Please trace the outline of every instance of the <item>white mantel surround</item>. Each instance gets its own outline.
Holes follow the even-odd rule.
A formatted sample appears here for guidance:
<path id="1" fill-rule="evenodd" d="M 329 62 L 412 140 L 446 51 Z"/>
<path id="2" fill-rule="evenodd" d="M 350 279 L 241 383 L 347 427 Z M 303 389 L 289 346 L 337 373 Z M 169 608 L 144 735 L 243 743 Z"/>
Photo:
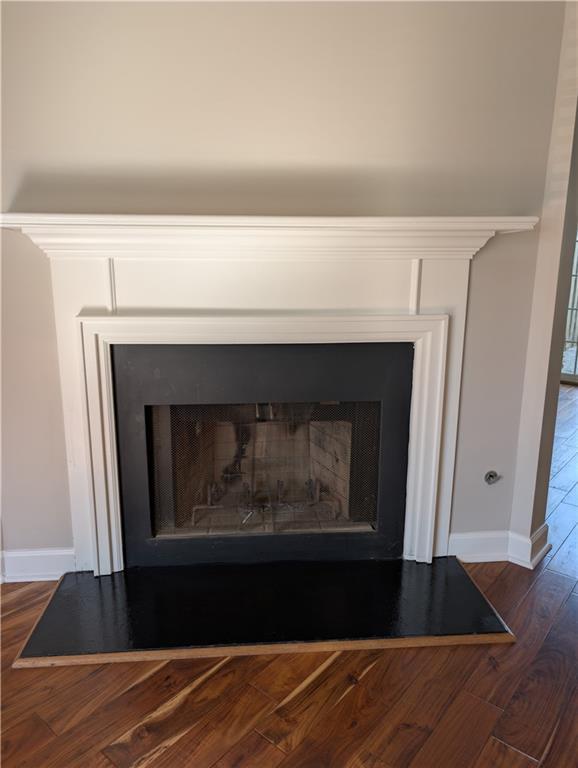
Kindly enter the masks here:
<path id="1" fill-rule="evenodd" d="M 426 561 L 448 552 L 457 428 L 470 261 L 493 235 L 531 230 L 538 220 L 534 217 L 404 218 L 304 218 L 3 214 L 1 226 L 22 231 L 51 258 L 51 264 L 64 416 L 76 568 L 102 574 L 123 568 L 109 357 L 111 343 L 165 343 L 365 341 L 413 341 L 416 348 L 411 423 L 405 557 Z"/>

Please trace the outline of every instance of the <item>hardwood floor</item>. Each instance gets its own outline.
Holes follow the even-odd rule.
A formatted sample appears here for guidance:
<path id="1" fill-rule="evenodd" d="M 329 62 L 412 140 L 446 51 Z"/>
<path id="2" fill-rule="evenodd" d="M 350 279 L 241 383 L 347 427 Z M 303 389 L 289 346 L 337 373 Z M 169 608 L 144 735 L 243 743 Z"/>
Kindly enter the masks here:
<path id="1" fill-rule="evenodd" d="M 554 546 L 548 556 L 549 567 L 567 575 L 578 578 L 578 386 L 561 385 L 559 400 L 548 498 L 547 521 L 549 528 L 549 539 Z"/>
<path id="2" fill-rule="evenodd" d="M 578 700 L 578 592 L 578 578 L 552 570 L 556 553 L 534 571 L 499 562 L 467 566 L 475 582 L 496 602 L 519 638 L 515 645 L 461 646 L 263 656 L 15 670 L 9 666 L 54 584 L 3 584 L 3 640 L 2 763 L 5 768 L 151 768 L 190 766 L 197 768 L 454 768 L 514 768 L 575 766 L 578 729 L 575 707 Z"/>
<path id="3" fill-rule="evenodd" d="M 2 765 L 10 768 L 268 768 L 576 768 L 578 749 L 578 575 L 575 560 L 578 506 L 578 469 L 572 485 L 567 462 L 578 461 L 578 390 L 562 391 L 556 454 L 567 459 L 554 471 L 549 516 L 554 547 L 545 560 L 532 572 L 505 562 L 470 565 L 468 571 L 518 635 L 516 645 L 434 647 L 390 650 L 279 655 L 13 670 L 10 664 L 55 585 L 48 583 L 2 585 Z"/>

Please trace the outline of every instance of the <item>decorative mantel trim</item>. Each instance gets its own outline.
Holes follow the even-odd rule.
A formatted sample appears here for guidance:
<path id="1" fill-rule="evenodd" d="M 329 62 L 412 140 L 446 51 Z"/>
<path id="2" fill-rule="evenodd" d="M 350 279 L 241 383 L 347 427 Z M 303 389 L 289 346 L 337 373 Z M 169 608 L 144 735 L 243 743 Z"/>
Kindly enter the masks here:
<path id="1" fill-rule="evenodd" d="M 310 261 L 336 262 L 354 260 L 377 261 L 391 259 L 471 259 L 496 234 L 533 230 L 537 217 L 307 217 L 92 215 L 25 214 L 2 214 L 0 221 L 2 227 L 21 231 L 51 258 L 168 258 L 229 261 Z"/>
<path id="2" fill-rule="evenodd" d="M 404 558 L 432 562 L 436 527 L 442 526 L 446 540 L 449 532 L 449 514 L 438 515 L 438 478 L 443 409 L 448 319 L 447 315 L 418 315 L 397 317 L 390 315 L 282 315 L 267 313 L 239 314 L 240 313 L 141 317 L 110 315 L 80 317 L 84 364 L 89 467 L 92 492 L 92 531 L 85 531 L 92 543 L 95 575 L 102 575 L 123 569 L 122 540 L 111 363 L 111 344 L 189 343 L 193 344 L 379 342 L 414 342 L 414 359 L 408 465 Z"/>

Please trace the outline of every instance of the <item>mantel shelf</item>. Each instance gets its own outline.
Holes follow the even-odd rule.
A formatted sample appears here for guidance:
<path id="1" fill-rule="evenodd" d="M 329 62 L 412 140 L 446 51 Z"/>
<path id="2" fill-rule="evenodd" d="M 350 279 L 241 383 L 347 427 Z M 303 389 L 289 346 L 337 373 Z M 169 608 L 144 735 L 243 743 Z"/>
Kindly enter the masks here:
<path id="1" fill-rule="evenodd" d="M 536 217 L 308 217 L 107 215 L 9 213 L 0 215 L 0 225 L 4 228 L 20 231 L 51 258 L 170 258 L 225 261 L 379 261 L 388 259 L 471 259 L 496 233 L 512 233 L 532 230 L 538 221 Z"/>

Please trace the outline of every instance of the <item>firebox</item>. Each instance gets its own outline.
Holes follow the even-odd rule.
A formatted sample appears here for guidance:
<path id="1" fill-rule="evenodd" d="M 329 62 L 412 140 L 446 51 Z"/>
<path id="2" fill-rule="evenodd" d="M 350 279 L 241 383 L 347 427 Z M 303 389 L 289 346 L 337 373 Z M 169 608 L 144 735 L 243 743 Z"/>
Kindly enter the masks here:
<path id="1" fill-rule="evenodd" d="M 413 344 L 404 342 L 370 343 L 198 345 L 192 344 L 112 345 L 112 357 L 124 551 L 126 566 L 288 560 L 328 560 L 402 557 L 413 358 Z"/>

